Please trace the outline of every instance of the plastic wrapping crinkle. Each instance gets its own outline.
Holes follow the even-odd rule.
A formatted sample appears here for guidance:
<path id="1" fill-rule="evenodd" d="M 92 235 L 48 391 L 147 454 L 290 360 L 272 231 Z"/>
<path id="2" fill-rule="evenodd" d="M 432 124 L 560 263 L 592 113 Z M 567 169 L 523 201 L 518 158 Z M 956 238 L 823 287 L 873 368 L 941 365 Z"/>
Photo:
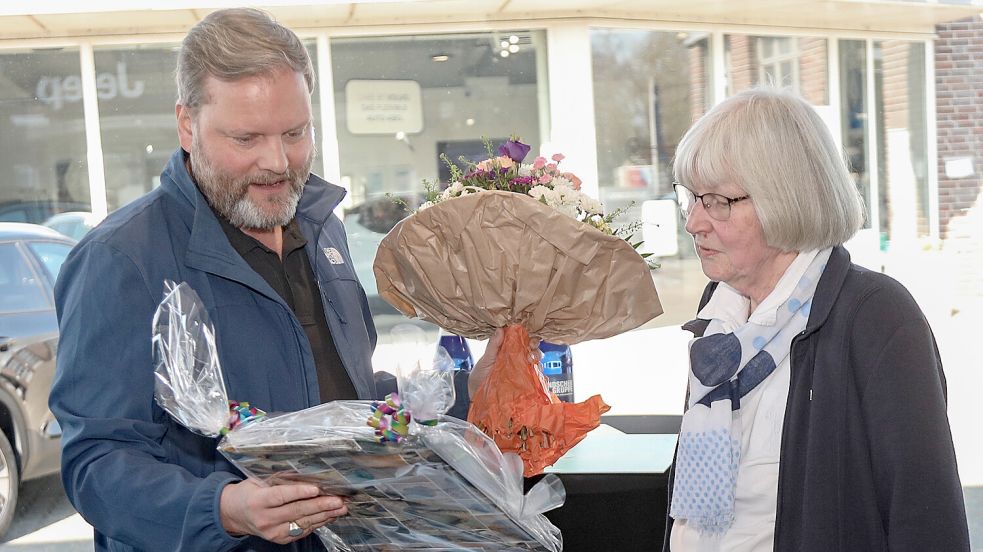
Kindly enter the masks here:
<path id="1" fill-rule="evenodd" d="M 210 436 L 224 435 L 217 448 L 245 474 L 271 485 L 300 482 L 317 485 L 323 493 L 344 496 L 350 513 L 315 531 L 329 551 L 444 550 L 528 550 L 558 552 L 563 549 L 561 533 L 541 514 L 562 505 L 566 495 L 558 476 L 548 474 L 527 492 L 523 492 L 523 463 L 515 454 L 503 454 L 489 437 L 467 422 L 443 415 L 453 402 L 453 378 L 448 357 L 439 355 L 434 365 L 403 367 L 397 372 L 401 395 L 383 403 L 368 401 L 334 401 L 301 411 L 265 417 L 261 413 L 240 423 L 229 432 L 230 408 L 214 343 L 214 336 L 198 297 L 187 284 L 166 283 L 166 294 L 154 321 L 153 341 L 156 358 L 156 400 L 170 415 L 193 431 Z M 378 429 L 366 423 L 373 418 Z"/>
<path id="2" fill-rule="evenodd" d="M 155 360 L 155 397 L 158 404 L 176 420 L 189 429 L 204 436 L 217 436 L 226 425 L 230 414 L 228 400 L 216 349 L 213 329 L 207 314 L 195 292 L 186 284 L 179 285 L 165 281 L 165 296 L 154 316 L 152 341 Z"/>

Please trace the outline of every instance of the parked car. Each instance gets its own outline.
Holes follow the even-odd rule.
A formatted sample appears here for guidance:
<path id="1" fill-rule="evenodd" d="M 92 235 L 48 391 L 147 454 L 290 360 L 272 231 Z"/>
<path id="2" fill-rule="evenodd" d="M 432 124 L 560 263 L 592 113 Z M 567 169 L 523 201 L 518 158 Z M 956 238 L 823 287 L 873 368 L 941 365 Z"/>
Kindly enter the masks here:
<path id="1" fill-rule="evenodd" d="M 19 482 L 48 475 L 59 470 L 61 428 L 48 408 L 48 397 L 55 369 L 55 359 L 58 342 L 58 330 L 53 297 L 53 286 L 61 266 L 76 241 L 51 229 L 35 224 L 0 222 L 0 431 L 0 537 L 4 534 L 12 522 L 17 503 Z"/>
<path id="2" fill-rule="evenodd" d="M 75 240 L 80 240 L 87 232 L 93 228 L 101 221 L 101 217 L 87 211 L 71 211 L 54 215 L 43 222 L 42 225 L 53 229 Z"/>
<path id="3" fill-rule="evenodd" d="M 90 205 L 86 203 L 70 201 L 40 200 L 15 201 L 0 203 L 0 221 L 23 222 L 39 224 L 56 214 L 64 212 L 81 211 L 89 211 Z"/>

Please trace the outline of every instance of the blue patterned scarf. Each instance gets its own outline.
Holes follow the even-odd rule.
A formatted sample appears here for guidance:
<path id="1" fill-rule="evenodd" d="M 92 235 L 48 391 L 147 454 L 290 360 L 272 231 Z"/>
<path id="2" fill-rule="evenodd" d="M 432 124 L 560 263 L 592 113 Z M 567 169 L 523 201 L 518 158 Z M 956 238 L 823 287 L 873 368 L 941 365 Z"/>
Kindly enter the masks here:
<path id="1" fill-rule="evenodd" d="M 675 475 L 670 515 L 677 520 L 686 520 L 702 533 L 719 534 L 726 532 L 734 521 L 736 482 L 741 453 L 740 400 L 775 371 L 789 354 L 792 338 L 806 327 L 813 296 L 831 251 L 826 248 L 814 256 L 789 297 L 778 309 L 774 324 L 766 325 L 749 321 L 729 333 L 725 333 L 722 320 L 710 320 L 704 337 L 690 341 L 689 405 L 682 421 L 675 464 Z M 786 272 L 786 276 L 798 260 L 806 261 L 800 256 Z"/>

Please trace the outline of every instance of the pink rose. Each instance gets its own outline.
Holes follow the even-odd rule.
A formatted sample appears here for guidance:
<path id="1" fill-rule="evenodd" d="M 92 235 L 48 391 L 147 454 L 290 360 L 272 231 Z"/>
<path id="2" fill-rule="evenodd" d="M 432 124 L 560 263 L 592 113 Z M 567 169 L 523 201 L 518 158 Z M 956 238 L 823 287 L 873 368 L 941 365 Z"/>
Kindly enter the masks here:
<path id="1" fill-rule="evenodd" d="M 532 166 L 533 170 L 541 170 L 546 164 L 546 160 L 543 156 L 538 156 L 534 161 Z"/>
<path id="2" fill-rule="evenodd" d="M 557 153 L 552 156 L 552 160 L 558 163 L 559 162 L 566 158 L 565 157 L 562 153 Z"/>

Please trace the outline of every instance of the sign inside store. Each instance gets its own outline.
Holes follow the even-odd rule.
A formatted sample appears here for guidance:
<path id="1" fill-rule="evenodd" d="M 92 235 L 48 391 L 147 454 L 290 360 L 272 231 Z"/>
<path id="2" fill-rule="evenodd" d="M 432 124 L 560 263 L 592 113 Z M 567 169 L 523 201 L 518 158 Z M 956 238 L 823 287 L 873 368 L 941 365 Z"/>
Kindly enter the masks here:
<path id="1" fill-rule="evenodd" d="M 400 132 L 407 134 L 423 132 L 422 98 L 419 83 L 411 80 L 351 80 L 346 83 L 345 93 L 348 130 L 354 134 L 394 134 Z"/>
<path id="2" fill-rule="evenodd" d="M 77 74 L 63 77 L 52 77 L 44 76 L 39 79 L 36 88 L 36 99 L 56 110 L 60 109 L 67 103 L 79 102 L 82 98 L 82 84 L 81 79 Z M 96 85 L 97 97 L 102 100 L 110 100 L 118 97 L 131 98 L 138 98 L 144 93 L 145 85 L 143 79 L 130 82 L 125 62 L 117 62 L 115 73 L 103 72 L 96 74 Z"/>

